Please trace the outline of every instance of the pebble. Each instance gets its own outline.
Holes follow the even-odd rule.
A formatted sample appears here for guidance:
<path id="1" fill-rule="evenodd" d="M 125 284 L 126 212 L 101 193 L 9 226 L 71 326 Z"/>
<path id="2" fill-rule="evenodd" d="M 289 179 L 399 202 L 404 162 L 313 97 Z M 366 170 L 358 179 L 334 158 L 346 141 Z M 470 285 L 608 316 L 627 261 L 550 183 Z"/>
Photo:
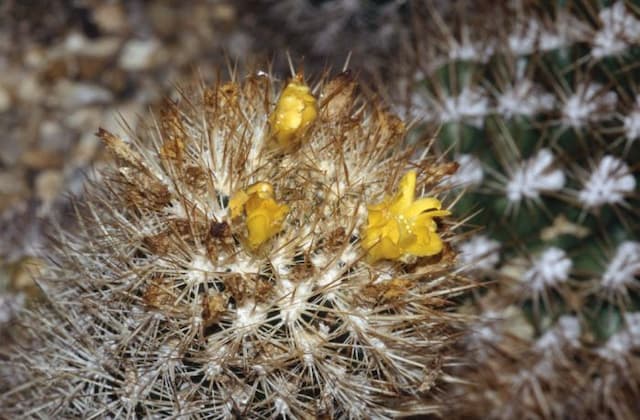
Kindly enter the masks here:
<path id="1" fill-rule="evenodd" d="M 53 97 L 50 104 L 54 106 L 59 105 L 67 108 L 71 108 L 95 104 L 109 103 L 113 100 L 113 96 L 110 91 L 96 84 L 80 82 L 78 83 L 73 83 L 67 80 L 62 80 L 55 85 Z"/>
<path id="2" fill-rule="evenodd" d="M 212 15 L 218 20 L 224 22 L 233 22 L 236 18 L 236 9 L 232 5 L 228 4 L 221 3 L 219 4 L 212 4 L 207 6 L 212 8 Z"/>
<path id="3" fill-rule="evenodd" d="M 97 107 L 83 107 L 72 112 L 64 118 L 64 122 L 68 127 L 78 131 L 95 130 L 101 123 L 103 119 L 102 111 Z"/>
<path id="4" fill-rule="evenodd" d="M 117 3 L 105 3 L 98 5 L 92 12 L 93 20 L 102 31 L 108 33 L 121 33 L 127 29 L 128 23 L 126 15 L 121 4 Z"/>
<path id="5" fill-rule="evenodd" d="M 78 52 L 79 55 L 84 56 L 107 58 L 114 56 L 118 51 L 122 43 L 120 39 L 115 37 L 104 37 L 98 39 L 94 41 L 90 41 L 83 50 Z"/>
<path id="6" fill-rule="evenodd" d="M 131 71 L 140 71 L 150 68 L 154 63 L 154 59 L 159 47 L 159 43 L 155 40 L 138 40 L 134 39 L 127 42 L 124 46 L 120 56 L 119 64 L 121 68 Z"/>
<path id="7" fill-rule="evenodd" d="M 57 198 L 62 190 L 64 178 L 61 172 L 57 170 L 45 170 L 38 175 L 35 182 L 35 188 L 36 196 L 46 204 L 51 203 Z"/>
<path id="8" fill-rule="evenodd" d="M 28 191 L 28 187 L 25 180 L 24 174 L 20 171 L 12 170 L 14 171 L 6 171 L 0 172 L 0 196 L 5 195 L 10 195 L 19 194 L 25 191 Z"/>
<path id="9" fill-rule="evenodd" d="M 54 120 L 49 119 L 47 120 L 43 120 L 40 125 L 40 131 L 39 133 L 41 141 L 45 142 L 52 141 L 63 133 L 63 130 L 59 123 Z"/>
<path id="10" fill-rule="evenodd" d="M 6 111 L 10 108 L 12 103 L 11 98 L 11 96 L 7 89 L 3 88 L 5 87 L 0 86 L 0 112 L 2 112 Z"/>
<path id="11" fill-rule="evenodd" d="M 87 38 L 83 34 L 76 32 L 71 32 L 66 38 L 63 45 L 65 50 L 70 53 L 79 53 L 85 50 L 88 42 Z"/>
<path id="12" fill-rule="evenodd" d="M 25 66 L 35 69 L 40 68 L 46 62 L 46 57 L 43 48 L 38 46 L 28 47 L 23 56 L 23 62 Z"/>
<path id="13" fill-rule="evenodd" d="M 97 154 L 99 144 L 99 140 L 93 131 L 84 133 L 81 137 L 80 140 L 73 150 L 73 156 L 71 160 L 77 166 L 82 166 L 86 165 L 92 161 Z"/>
<path id="14" fill-rule="evenodd" d="M 26 151 L 21 157 L 20 162 L 25 166 L 30 169 L 40 170 L 52 168 L 58 168 L 62 166 L 64 162 L 64 158 L 61 153 L 54 151 L 32 148 Z M 47 146 L 51 146 L 48 143 Z"/>
<path id="15" fill-rule="evenodd" d="M 43 98 L 44 94 L 44 90 L 36 78 L 34 74 L 26 74 L 18 85 L 17 90 L 17 97 L 22 101 L 30 103 L 37 102 Z"/>
<path id="16" fill-rule="evenodd" d="M 161 2 L 152 2 L 148 10 L 149 16 L 149 20 L 153 28 L 153 33 L 158 34 L 160 37 L 169 36 L 174 33 L 176 25 L 179 24 L 179 20 L 178 11 L 168 2 Z"/>

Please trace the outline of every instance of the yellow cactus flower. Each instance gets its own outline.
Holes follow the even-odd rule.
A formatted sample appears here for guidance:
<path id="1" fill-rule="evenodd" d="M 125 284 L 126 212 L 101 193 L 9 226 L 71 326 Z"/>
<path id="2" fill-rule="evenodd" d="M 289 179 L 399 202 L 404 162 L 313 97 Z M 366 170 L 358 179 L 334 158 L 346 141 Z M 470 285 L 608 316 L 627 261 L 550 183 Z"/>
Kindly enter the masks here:
<path id="1" fill-rule="evenodd" d="M 302 82 L 302 75 L 297 75 L 294 79 L 290 81 L 283 91 L 269 120 L 272 135 L 276 140 L 279 146 L 285 149 L 290 149 L 294 144 L 294 140 L 298 136 L 317 118 L 318 112 L 317 101 L 310 92 L 310 88 Z"/>
<path id="2" fill-rule="evenodd" d="M 245 190 L 238 191 L 229 201 L 229 207 L 232 219 L 239 217 L 244 213 L 246 217 L 246 222 L 249 246 L 253 249 L 257 248 L 269 239 L 281 231 L 283 222 L 289 211 L 289 207 L 284 204 L 278 204 L 274 198 L 274 190 L 271 184 L 264 182 L 259 182 L 249 187 Z"/>
<path id="3" fill-rule="evenodd" d="M 395 197 L 385 198 L 381 203 L 368 206 L 368 222 L 363 234 L 362 243 L 364 248 L 368 251 L 371 263 L 383 259 L 397 260 L 408 255 L 421 257 L 434 255 L 440 253 L 443 246 L 441 238 L 437 235 L 437 225 L 433 218 L 446 216 L 451 213 L 447 210 L 441 210 L 441 203 L 437 198 L 428 197 L 415 200 L 416 171 L 410 171 L 401 178 L 399 185 L 399 190 Z"/>

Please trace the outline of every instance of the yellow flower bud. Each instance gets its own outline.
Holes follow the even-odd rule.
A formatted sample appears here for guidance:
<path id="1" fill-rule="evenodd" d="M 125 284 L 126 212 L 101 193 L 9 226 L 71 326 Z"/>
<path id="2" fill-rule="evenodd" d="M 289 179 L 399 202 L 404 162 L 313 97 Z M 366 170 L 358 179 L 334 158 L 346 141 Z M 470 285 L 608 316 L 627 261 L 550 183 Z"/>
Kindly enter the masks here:
<path id="1" fill-rule="evenodd" d="M 295 143 L 296 138 L 317 118 L 318 112 L 317 101 L 310 92 L 310 88 L 303 83 L 301 75 L 297 75 L 296 78 L 290 81 L 283 91 L 276 105 L 275 109 L 269 118 L 271 133 L 277 142 L 279 146 L 285 149 L 290 149 Z"/>
<path id="2" fill-rule="evenodd" d="M 249 187 L 245 190 L 238 191 L 229 201 L 229 207 L 232 219 L 239 217 L 244 213 L 246 217 L 245 221 L 247 228 L 247 237 L 250 248 L 255 249 L 282 230 L 283 222 L 290 209 L 287 205 L 277 203 L 274 198 L 274 190 L 271 184 L 264 182 L 259 182 Z"/>
<path id="3" fill-rule="evenodd" d="M 362 245 L 369 252 L 370 261 L 374 262 L 382 259 L 397 260 L 407 256 L 430 256 L 440 253 L 443 246 L 441 238 L 437 234 L 437 224 L 432 218 L 446 216 L 451 213 L 447 210 L 441 210 L 441 204 L 438 199 L 430 197 L 415 200 L 415 193 L 416 175 L 415 171 L 409 171 L 400 181 L 399 190 L 395 197 L 388 197 L 378 204 L 368 206 L 368 222 L 363 234 Z"/>

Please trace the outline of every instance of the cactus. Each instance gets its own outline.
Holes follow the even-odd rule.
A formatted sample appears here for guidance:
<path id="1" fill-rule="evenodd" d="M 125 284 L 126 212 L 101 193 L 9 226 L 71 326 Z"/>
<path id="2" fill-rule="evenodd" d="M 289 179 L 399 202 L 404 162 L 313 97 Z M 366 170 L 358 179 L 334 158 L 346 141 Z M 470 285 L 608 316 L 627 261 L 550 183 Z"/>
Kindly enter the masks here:
<path id="1" fill-rule="evenodd" d="M 638 412 L 638 387 L 640 383 L 637 355 L 640 339 L 638 332 L 640 249 L 638 222 L 638 173 L 640 158 L 640 93 L 636 76 L 640 42 L 640 10 L 633 2 L 548 2 L 546 11 L 542 4 L 515 1 L 486 13 L 481 11 L 464 21 L 464 15 L 429 9 L 424 24 L 414 29 L 415 46 L 406 62 L 416 64 L 411 74 L 404 75 L 401 91 L 409 94 L 399 99 L 407 111 L 423 122 L 422 130 L 439 125 L 437 144 L 462 166 L 446 183 L 467 192 L 454 209 L 460 214 L 476 215 L 471 220 L 482 232 L 458 243 L 462 268 L 470 275 L 492 280 L 471 305 L 481 318 L 468 334 L 467 343 L 473 355 L 460 374 L 475 385 L 455 391 L 463 403 L 451 408 L 454 414 L 484 418 L 585 418 L 589 416 L 628 419 Z M 452 9 L 470 7 L 472 2 L 456 2 Z"/>
<path id="2" fill-rule="evenodd" d="M 417 156 L 404 144 L 405 125 L 380 104 L 361 95 L 350 73 L 318 80 L 311 89 L 299 74 L 284 85 L 271 74 L 258 72 L 245 78 L 187 89 L 176 103 L 168 100 L 140 136 L 130 133 L 128 140 L 102 129 L 98 133 L 116 160 L 73 206 L 77 215 L 78 231 L 59 229 L 49 254 L 51 262 L 38 279 L 46 303 L 22 314 L 16 338 L 0 365 L 9 387 L 0 397 L 0 410 L 4 415 L 37 418 L 311 418 L 380 418 L 440 412 L 436 390 L 449 378 L 450 365 L 457 360 L 454 345 L 468 317 L 454 311 L 467 284 L 456 277 L 451 243 L 457 224 L 438 198 L 449 190 L 441 180 L 456 168 L 429 149 Z"/>

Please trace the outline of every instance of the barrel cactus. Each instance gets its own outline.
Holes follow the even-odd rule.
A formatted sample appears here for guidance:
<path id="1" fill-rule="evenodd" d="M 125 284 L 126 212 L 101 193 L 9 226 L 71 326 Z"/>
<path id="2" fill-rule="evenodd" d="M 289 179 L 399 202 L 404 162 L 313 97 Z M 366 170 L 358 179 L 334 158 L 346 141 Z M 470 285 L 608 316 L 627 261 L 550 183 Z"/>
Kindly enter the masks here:
<path id="1" fill-rule="evenodd" d="M 167 100 L 141 133 L 115 134 L 102 129 L 97 133 L 114 156 L 114 163 L 88 186 L 84 198 L 74 203 L 78 229 L 60 229 L 49 249 L 51 262 L 38 279 L 45 303 L 21 315 L 15 344 L 7 350 L 0 367 L 9 382 L 0 398 L 2 414 L 38 418 L 382 418 L 439 412 L 443 407 L 436 391 L 449 377 L 450 366 L 456 359 L 454 345 L 468 316 L 453 311 L 468 284 L 455 276 L 455 253 L 450 245 L 458 225 L 442 197 L 449 188 L 441 181 L 456 169 L 430 148 L 417 151 L 405 145 L 405 125 L 378 102 L 362 95 L 352 75 L 347 72 L 310 83 L 299 73 L 283 83 L 270 73 L 256 72 L 250 75 L 184 89 L 178 101 Z"/>
<path id="2" fill-rule="evenodd" d="M 460 164 L 460 170 L 446 181 L 449 186 L 467 192 L 454 208 L 461 215 L 468 214 L 478 230 L 458 242 L 461 268 L 469 275 L 489 279 L 486 289 L 470 304 L 481 317 L 468 334 L 468 346 L 474 356 L 462 370 L 473 386 L 459 389 L 459 397 L 468 403 L 454 406 L 452 411 L 484 418 L 573 418 L 591 415 L 630 419 L 638 410 L 638 364 L 640 296 L 638 292 L 640 268 L 640 245 L 638 219 L 638 174 L 640 158 L 640 95 L 637 76 L 640 40 L 640 16 L 637 4 L 622 1 L 513 2 L 486 10 L 472 2 L 455 2 L 448 12 L 431 8 L 422 15 L 425 21 L 414 29 L 412 49 L 406 62 L 415 66 L 402 80 L 400 103 L 427 127 L 439 127 L 438 145 Z M 454 13 L 474 6 L 475 14 Z"/>

